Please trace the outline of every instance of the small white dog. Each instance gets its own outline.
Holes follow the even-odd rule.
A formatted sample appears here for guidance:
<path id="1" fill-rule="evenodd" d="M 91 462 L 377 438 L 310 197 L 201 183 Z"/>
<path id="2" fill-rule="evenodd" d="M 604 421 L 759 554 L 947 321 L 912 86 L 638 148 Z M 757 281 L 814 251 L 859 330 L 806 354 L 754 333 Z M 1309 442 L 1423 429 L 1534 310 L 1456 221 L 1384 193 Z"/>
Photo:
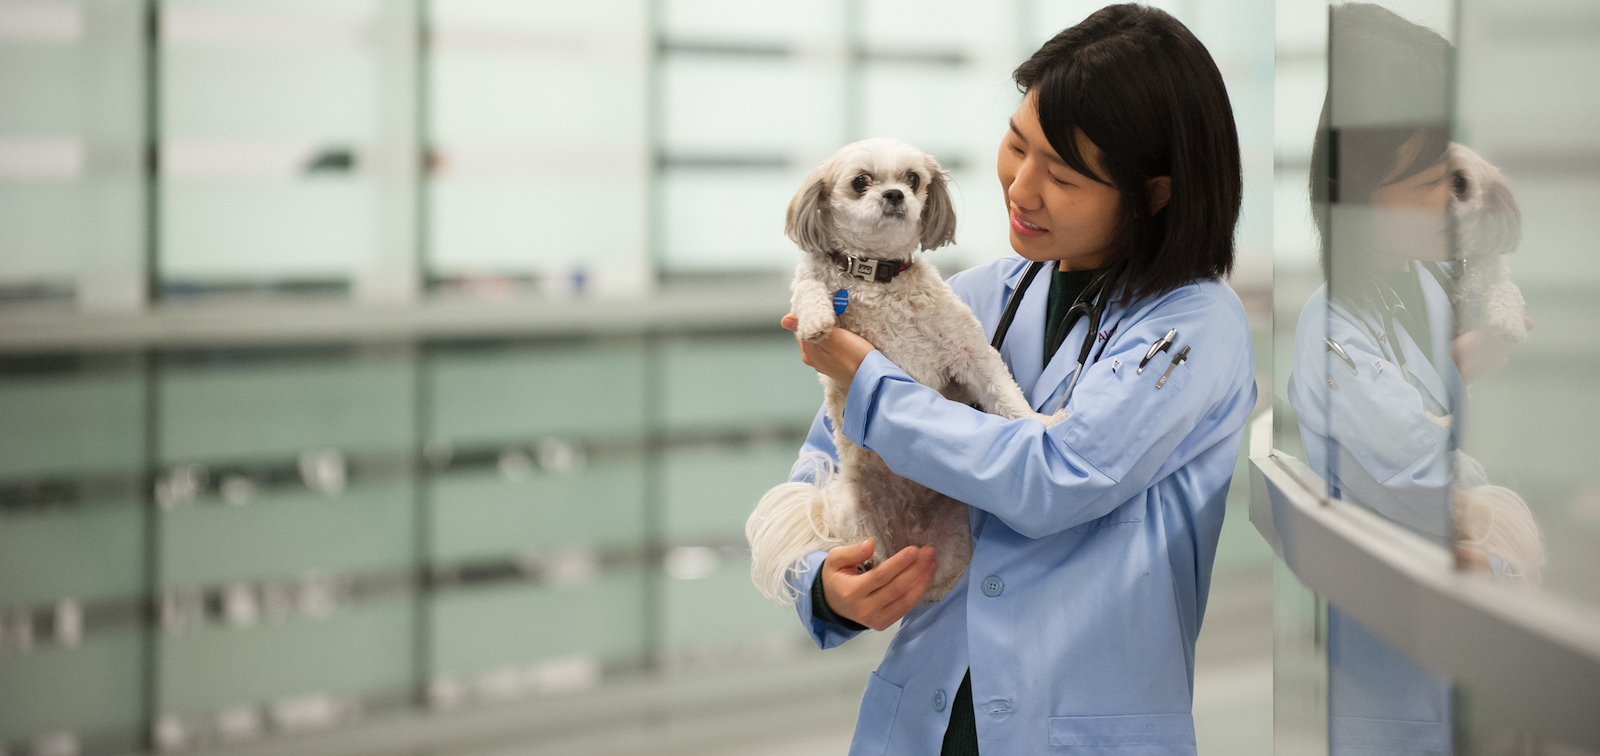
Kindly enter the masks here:
<path id="1" fill-rule="evenodd" d="M 933 265 L 916 258 L 917 248 L 934 249 L 954 240 L 955 219 L 944 173 L 934 158 L 907 144 L 893 139 L 871 139 L 844 146 L 809 175 L 787 210 L 786 233 L 804 251 L 791 288 L 799 338 L 816 341 L 837 325 L 860 334 L 919 383 L 938 389 L 945 396 L 1009 418 L 1035 417 L 1051 425 L 1062 417 L 1035 414 L 969 308 L 954 294 Z M 821 376 L 840 463 L 836 475 L 828 458 L 819 454 L 801 460 L 795 467 L 816 466 L 812 481 L 780 484 L 764 495 L 746 524 L 755 585 L 768 597 L 788 604 L 797 598 L 792 576 L 807 553 L 873 538 L 875 565 L 908 545 L 934 545 L 938 568 L 925 599 L 938 600 L 958 582 L 972 554 L 967 505 L 893 474 L 877 454 L 859 447 L 842 435 L 842 412 L 848 387 Z"/>
<path id="2" fill-rule="evenodd" d="M 1524 319 L 1525 303 L 1519 289 L 1510 281 L 1508 268 L 1501 256 L 1515 251 L 1521 239 L 1520 209 L 1502 173 L 1469 148 L 1452 142 L 1445 153 L 1452 171 L 1449 207 L 1454 229 L 1455 257 L 1462 263 L 1462 274 L 1454 294 L 1459 332 L 1484 329 L 1513 341 L 1522 341 L 1527 337 Z"/>

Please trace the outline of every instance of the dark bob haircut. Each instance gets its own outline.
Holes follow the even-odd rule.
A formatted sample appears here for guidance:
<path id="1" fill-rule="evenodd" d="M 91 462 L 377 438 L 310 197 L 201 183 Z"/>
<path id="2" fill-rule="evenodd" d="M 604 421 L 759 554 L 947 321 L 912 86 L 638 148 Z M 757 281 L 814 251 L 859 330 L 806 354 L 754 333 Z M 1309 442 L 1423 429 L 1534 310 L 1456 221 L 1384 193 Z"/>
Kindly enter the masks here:
<path id="1" fill-rule="evenodd" d="M 1164 11 L 1133 4 L 1109 5 L 1051 39 L 1013 73 L 1020 90 L 1036 93 L 1041 127 L 1052 148 L 1073 170 L 1117 189 L 1121 196 L 1117 247 L 1102 266 L 1118 298 L 1135 299 L 1160 295 L 1196 280 L 1226 276 L 1233 268 L 1235 227 L 1242 202 L 1242 175 L 1237 133 L 1223 78 L 1208 52 L 1186 27 Z M 1164 209 L 1152 214 L 1148 180 L 1170 175 L 1170 198 Z M 1076 146 L 1079 130 L 1099 149 L 1106 176 L 1092 170 Z"/>
<path id="2" fill-rule="evenodd" d="M 1451 75 L 1454 53 L 1451 44 L 1434 30 L 1411 22 L 1384 7 L 1367 3 L 1334 4 L 1330 11 L 1329 78 L 1331 85 L 1324 102 L 1311 156 L 1309 189 L 1322 263 L 1334 290 L 1355 288 L 1359 282 L 1347 279 L 1375 266 L 1393 265 L 1372 257 L 1373 250 L 1359 239 L 1339 243 L 1340 266 L 1336 270 L 1329 249 L 1329 209 L 1331 205 L 1367 205 L 1379 188 L 1411 177 L 1444 160 L 1451 133 L 1449 93 L 1455 88 Z M 1334 111 L 1358 114 L 1359 125 L 1335 124 Z"/>

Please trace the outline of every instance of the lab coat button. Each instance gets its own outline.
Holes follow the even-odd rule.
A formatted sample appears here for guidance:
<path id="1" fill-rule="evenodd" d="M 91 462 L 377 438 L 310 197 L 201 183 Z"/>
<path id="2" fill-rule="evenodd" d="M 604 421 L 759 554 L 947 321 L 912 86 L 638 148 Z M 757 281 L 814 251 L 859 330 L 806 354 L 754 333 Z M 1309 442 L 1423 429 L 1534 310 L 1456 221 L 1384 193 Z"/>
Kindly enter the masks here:
<path id="1" fill-rule="evenodd" d="M 1004 591 L 1004 583 L 998 576 L 992 575 L 985 578 L 982 583 L 982 590 L 985 595 L 989 597 L 997 597 Z"/>
<path id="2" fill-rule="evenodd" d="M 937 712 L 941 712 L 945 709 L 946 703 L 946 694 L 942 689 L 935 692 L 933 699 L 934 710 Z"/>

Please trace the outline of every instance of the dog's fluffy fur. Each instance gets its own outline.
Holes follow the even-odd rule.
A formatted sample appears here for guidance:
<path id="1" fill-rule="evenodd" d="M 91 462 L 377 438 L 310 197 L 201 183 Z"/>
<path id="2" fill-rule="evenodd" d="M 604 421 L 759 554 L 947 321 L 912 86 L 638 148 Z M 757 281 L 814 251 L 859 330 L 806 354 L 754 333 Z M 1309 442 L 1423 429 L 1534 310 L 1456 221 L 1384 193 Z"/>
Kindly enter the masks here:
<path id="1" fill-rule="evenodd" d="M 1521 230 L 1520 209 L 1501 172 L 1468 147 L 1452 143 L 1447 149 L 1447 159 L 1452 171 L 1449 206 L 1455 237 L 1455 256 L 1462 266 L 1462 274 L 1455 293 L 1459 332 L 1483 329 L 1513 341 L 1521 341 L 1527 337 L 1523 319 L 1525 304 L 1519 289 L 1509 280 L 1507 266 L 1501 256 L 1514 252 L 1520 242 Z"/>
<path id="2" fill-rule="evenodd" d="M 989 346 L 981 325 L 927 261 L 916 261 L 889 282 L 862 281 L 837 267 L 833 254 L 913 262 L 918 248 L 933 249 L 953 241 L 956 223 L 944 173 L 935 159 L 907 144 L 891 139 L 871 139 L 847 145 L 812 171 L 788 208 L 786 233 L 804 251 L 792 285 L 792 310 L 798 319 L 797 336 L 815 342 L 836 325 L 857 332 L 918 382 L 936 388 L 945 396 L 1009 418 L 1035 417 L 1050 425 L 1061 418 L 1034 413 L 996 351 Z M 838 451 L 838 470 L 824 454 L 811 455 L 798 461 L 796 471 L 811 469 L 810 481 L 779 484 L 762 498 L 746 525 L 755 584 L 768 597 L 788 604 L 797 598 L 794 578 L 808 553 L 873 538 L 875 564 L 909 545 L 933 545 L 939 567 L 925 599 L 938 600 L 958 582 L 970 559 L 972 546 L 966 505 L 894 474 L 877 454 L 859 447 L 842 435 L 842 415 L 847 388 L 822 375 L 826 406 Z M 831 299 L 840 288 L 848 291 L 848 309 L 836 318 Z"/>

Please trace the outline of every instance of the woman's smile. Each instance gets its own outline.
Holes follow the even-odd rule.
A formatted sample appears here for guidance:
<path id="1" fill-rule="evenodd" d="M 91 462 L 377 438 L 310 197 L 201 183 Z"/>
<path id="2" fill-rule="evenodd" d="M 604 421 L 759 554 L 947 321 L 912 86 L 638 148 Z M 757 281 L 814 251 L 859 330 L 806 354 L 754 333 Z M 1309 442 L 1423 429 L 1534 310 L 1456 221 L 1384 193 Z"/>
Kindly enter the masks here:
<path id="1" fill-rule="evenodd" d="M 1048 230 L 1028 221 L 1016 210 L 1012 210 L 1010 214 L 1010 219 L 1012 230 L 1020 236 L 1031 238 L 1041 236 L 1048 233 Z"/>

